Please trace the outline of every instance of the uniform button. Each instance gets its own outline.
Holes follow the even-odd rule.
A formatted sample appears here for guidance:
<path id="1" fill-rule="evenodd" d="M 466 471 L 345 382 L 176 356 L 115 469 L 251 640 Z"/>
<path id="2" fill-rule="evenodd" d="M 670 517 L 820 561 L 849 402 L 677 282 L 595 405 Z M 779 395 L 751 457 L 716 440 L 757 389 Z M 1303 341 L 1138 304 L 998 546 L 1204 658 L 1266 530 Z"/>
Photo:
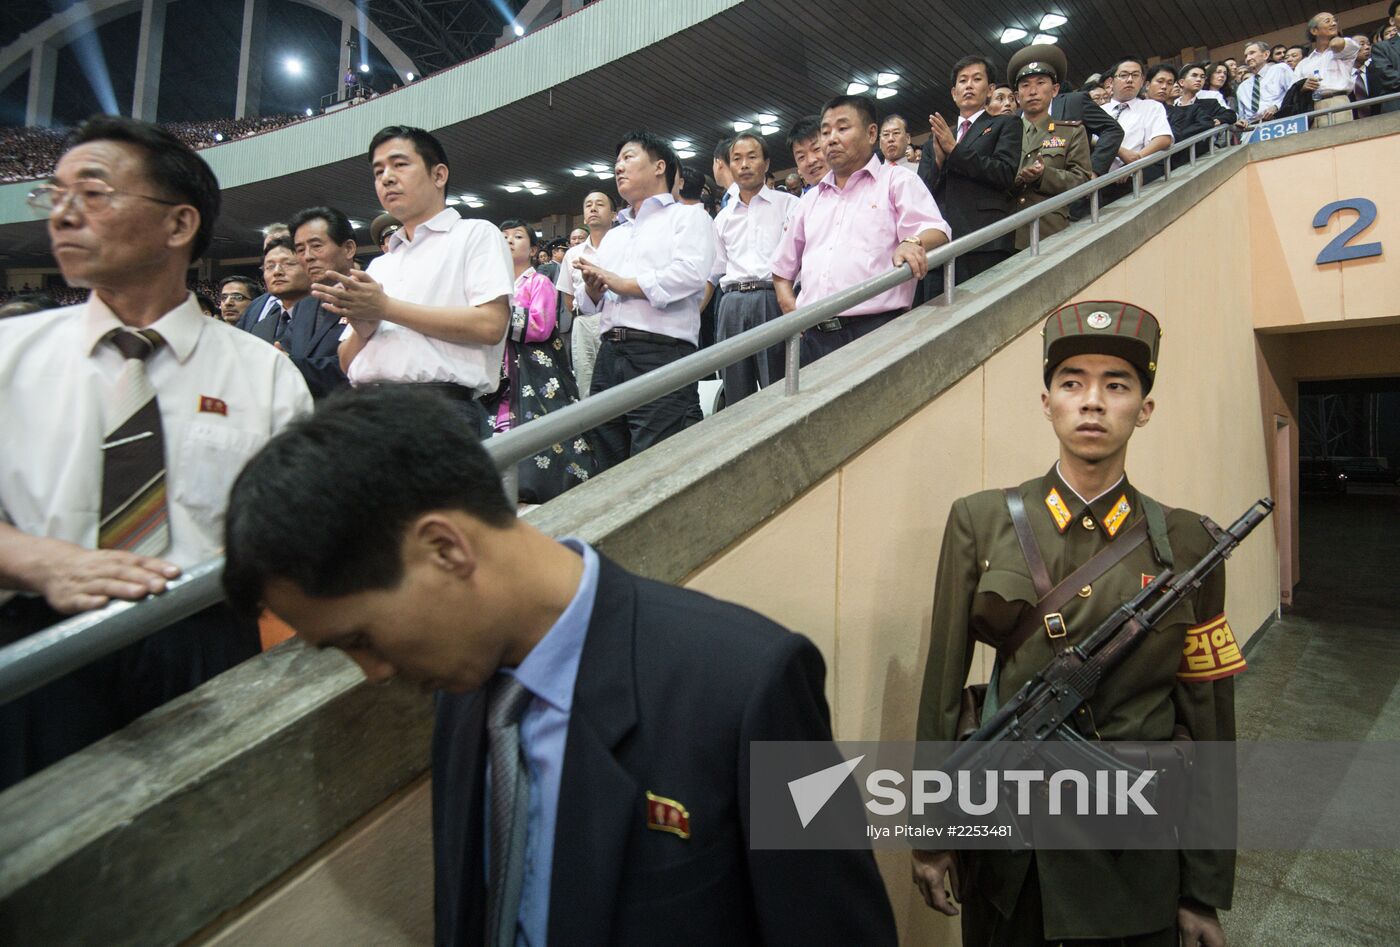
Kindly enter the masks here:
<path id="1" fill-rule="evenodd" d="M 1087 530 L 1091 530 L 1095 529 L 1095 521 L 1091 516 L 1085 515 L 1081 521 L 1081 525 Z"/>
<path id="2" fill-rule="evenodd" d="M 1089 585 L 1085 585 L 1078 592 L 1079 597 L 1084 598 L 1088 598 L 1092 593 L 1092 587 Z"/>

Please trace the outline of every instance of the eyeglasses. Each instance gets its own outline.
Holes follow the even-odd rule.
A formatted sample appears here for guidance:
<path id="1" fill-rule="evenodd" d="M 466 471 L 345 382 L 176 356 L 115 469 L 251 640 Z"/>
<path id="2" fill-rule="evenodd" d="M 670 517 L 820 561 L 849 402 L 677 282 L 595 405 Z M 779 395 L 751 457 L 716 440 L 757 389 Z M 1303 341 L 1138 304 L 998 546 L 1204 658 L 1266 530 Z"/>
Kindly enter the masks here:
<path id="1" fill-rule="evenodd" d="M 301 267 L 301 263 L 296 259 L 291 261 L 265 261 L 262 268 L 264 272 L 292 271 Z"/>
<path id="2" fill-rule="evenodd" d="M 219 295 L 218 299 L 220 303 L 229 302 L 246 302 L 251 301 L 250 297 L 241 293 L 234 292 Z"/>
<path id="3" fill-rule="evenodd" d="M 83 181 L 71 188 L 52 184 L 45 184 L 35 187 L 27 196 L 27 203 L 35 211 L 41 214 L 47 214 L 71 200 L 77 210 L 84 213 L 101 214 L 110 208 L 113 197 L 120 194 L 144 199 L 169 206 L 179 206 L 183 202 L 172 201 L 130 191 L 118 190 L 98 181 Z"/>
<path id="4" fill-rule="evenodd" d="M 1143 74 L 1140 72 L 1119 72 L 1114 74 L 1114 78 L 1125 80 L 1129 80 L 1141 78 Z"/>

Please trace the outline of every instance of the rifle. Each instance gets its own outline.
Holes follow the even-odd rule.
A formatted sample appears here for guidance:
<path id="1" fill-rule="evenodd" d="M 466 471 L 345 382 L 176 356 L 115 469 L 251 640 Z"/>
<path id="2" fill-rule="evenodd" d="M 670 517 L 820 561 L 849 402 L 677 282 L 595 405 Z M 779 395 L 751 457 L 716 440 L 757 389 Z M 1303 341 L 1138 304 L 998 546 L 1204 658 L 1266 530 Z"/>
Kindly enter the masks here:
<path id="1" fill-rule="evenodd" d="M 1078 711 L 1095 695 L 1102 680 L 1117 667 L 1174 607 L 1199 588 L 1207 575 L 1224 562 L 1245 537 L 1269 515 L 1275 504 L 1270 498 L 1260 499 L 1227 529 L 1222 529 L 1208 517 L 1201 517 L 1202 524 L 1215 541 L 1214 547 L 1180 577 L 1166 569 L 1131 599 L 1123 603 L 1084 640 L 1061 651 L 939 766 L 946 772 L 977 769 L 976 760 L 992 752 L 992 746 L 1012 741 L 1039 743 L 1050 740 L 1072 741 L 1089 750 L 1088 737 L 1075 722 L 1084 718 Z"/>

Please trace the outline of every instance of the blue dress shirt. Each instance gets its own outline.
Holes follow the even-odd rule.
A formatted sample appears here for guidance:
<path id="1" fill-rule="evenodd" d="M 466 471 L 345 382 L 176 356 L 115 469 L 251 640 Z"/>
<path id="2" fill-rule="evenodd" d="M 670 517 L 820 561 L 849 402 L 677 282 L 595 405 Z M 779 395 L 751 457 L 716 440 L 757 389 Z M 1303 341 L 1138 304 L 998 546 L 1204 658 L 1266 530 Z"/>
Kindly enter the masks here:
<path id="1" fill-rule="evenodd" d="M 599 571 L 598 555 L 590 546 L 578 539 L 564 538 L 561 543 L 584 557 L 583 574 L 573 598 L 556 622 L 516 669 L 502 668 L 502 673 L 513 675 L 534 695 L 520 721 L 521 744 L 529 774 L 526 852 L 516 940 L 517 947 L 544 947 L 547 939 L 553 851 L 559 795 L 567 735 L 578 668 L 595 601 Z M 489 878 L 489 851 L 490 800 L 487 796 L 485 822 L 487 873 Z M 485 783 L 490 786 L 489 763 Z"/>

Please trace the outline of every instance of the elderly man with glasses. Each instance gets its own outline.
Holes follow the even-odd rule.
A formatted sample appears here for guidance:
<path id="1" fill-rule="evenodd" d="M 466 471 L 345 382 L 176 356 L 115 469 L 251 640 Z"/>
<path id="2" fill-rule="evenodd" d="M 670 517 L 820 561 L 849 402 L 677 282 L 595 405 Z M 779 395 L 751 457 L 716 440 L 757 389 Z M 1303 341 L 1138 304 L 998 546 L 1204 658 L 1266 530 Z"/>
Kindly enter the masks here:
<path id="1" fill-rule="evenodd" d="M 204 317 L 186 285 L 186 270 L 208 248 L 219 206 L 219 185 L 207 165 L 182 142 L 155 126 L 123 118 L 99 116 L 77 129 L 49 182 L 31 192 L 30 205 L 46 217 L 54 256 L 68 284 L 92 290 L 85 303 L 0 322 L 0 537 L 0 644 L 9 644 L 72 614 L 161 593 L 182 571 L 218 556 L 223 546 L 223 516 L 232 482 L 245 461 L 293 418 L 311 410 L 312 400 L 296 367 L 272 347 Z M 219 605 L 196 614 L 0 708 L 0 789 L 137 719 L 136 718 L 259 651 L 258 627 Z"/>

